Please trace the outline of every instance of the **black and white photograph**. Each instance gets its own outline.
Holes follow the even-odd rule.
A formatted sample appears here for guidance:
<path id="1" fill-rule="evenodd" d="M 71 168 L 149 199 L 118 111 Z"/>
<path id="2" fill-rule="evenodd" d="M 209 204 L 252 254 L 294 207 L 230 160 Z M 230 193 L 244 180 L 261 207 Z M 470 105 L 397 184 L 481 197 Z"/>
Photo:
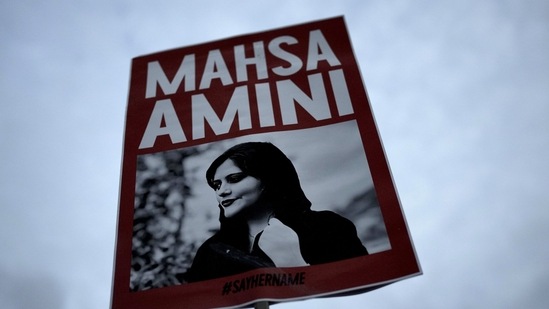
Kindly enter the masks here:
<path id="1" fill-rule="evenodd" d="M 391 249 L 357 127 L 354 120 L 323 127 L 263 134 L 257 134 L 181 149 L 142 155 L 138 158 L 132 253 L 131 290 L 135 291 L 200 281 L 228 276 L 259 268 L 317 265 L 380 252 Z"/>

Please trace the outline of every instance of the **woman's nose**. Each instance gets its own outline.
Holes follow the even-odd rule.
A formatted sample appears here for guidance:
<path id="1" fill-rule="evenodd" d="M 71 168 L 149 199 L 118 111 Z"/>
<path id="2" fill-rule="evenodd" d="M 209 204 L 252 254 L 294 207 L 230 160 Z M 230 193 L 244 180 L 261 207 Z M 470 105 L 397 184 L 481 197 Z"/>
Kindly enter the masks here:
<path id="1" fill-rule="evenodd" d="M 217 192 L 218 195 L 221 196 L 225 196 L 231 193 L 230 186 L 226 184 L 222 184 L 219 188 Z"/>

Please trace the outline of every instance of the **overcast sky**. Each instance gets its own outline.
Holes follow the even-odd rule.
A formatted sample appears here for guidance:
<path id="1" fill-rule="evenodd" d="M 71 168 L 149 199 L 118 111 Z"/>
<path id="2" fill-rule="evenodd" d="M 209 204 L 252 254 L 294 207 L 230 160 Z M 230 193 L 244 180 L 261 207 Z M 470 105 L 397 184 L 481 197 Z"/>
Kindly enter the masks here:
<path id="1" fill-rule="evenodd" d="M 549 189 L 549 1 L 357 1 L 146 1 L 128 0 L 58 1 L 0 0 L 0 308 L 40 308 L 83 309 L 108 308 L 110 301 L 123 131 L 131 58 L 168 49 L 330 17 L 344 15 L 424 274 L 369 293 L 351 297 L 311 300 L 272 306 L 282 308 L 549 308 Z"/>

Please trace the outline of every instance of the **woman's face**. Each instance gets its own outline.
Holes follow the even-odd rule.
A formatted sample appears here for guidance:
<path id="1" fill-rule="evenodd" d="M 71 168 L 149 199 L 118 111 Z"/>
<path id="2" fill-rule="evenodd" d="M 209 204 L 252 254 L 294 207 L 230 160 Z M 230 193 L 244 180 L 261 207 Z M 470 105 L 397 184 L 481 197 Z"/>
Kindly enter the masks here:
<path id="1" fill-rule="evenodd" d="M 217 169 L 215 173 L 213 182 L 214 188 L 218 202 L 223 207 L 225 216 L 226 218 L 230 218 L 254 205 L 260 198 L 262 191 L 262 185 L 260 180 L 244 173 L 231 159 L 226 159 Z"/>

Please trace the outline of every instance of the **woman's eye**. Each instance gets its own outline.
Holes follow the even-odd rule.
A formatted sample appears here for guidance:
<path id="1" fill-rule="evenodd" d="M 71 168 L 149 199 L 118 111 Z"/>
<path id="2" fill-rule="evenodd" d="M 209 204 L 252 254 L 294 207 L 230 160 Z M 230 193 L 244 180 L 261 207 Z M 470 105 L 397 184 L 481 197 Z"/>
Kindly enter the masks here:
<path id="1" fill-rule="evenodd" d="M 236 183 L 240 181 L 241 180 L 247 176 L 245 175 L 240 173 L 238 174 L 233 174 L 226 178 L 229 183 Z"/>

